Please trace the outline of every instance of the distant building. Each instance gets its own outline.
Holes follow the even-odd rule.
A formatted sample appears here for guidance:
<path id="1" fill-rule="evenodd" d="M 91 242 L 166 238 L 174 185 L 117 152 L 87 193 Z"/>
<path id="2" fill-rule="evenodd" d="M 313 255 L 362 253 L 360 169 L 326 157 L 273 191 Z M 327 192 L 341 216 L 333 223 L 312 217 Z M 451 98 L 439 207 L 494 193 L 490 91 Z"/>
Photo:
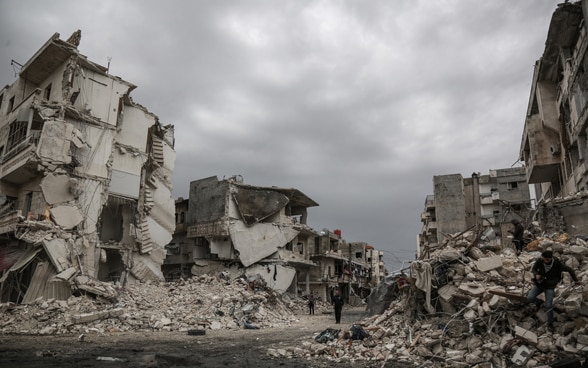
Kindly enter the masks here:
<path id="1" fill-rule="evenodd" d="M 461 174 L 455 174 L 434 176 L 434 195 L 427 196 L 421 218 L 423 224 L 419 239 L 420 245 L 440 243 L 444 240 L 446 235 L 462 232 L 477 226 L 481 228 L 493 228 L 498 233 L 502 232 L 506 233 L 502 227 L 514 218 L 529 222 L 532 209 L 529 187 L 526 182 L 525 169 L 520 167 L 490 170 L 489 175 L 472 174 L 472 178 L 463 178 Z"/>
<path id="2" fill-rule="evenodd" d="M 164 246 L 170 241 L 174 228 L 174 212 L 171 181 L 175 161 L 173 125 L 162 126 L 157 116 L 132 100 L 130 93 L 136 86 L 108 73 L 108 69 L 89 60 L 77 50 L 82 34 L 79 30 L 64 42 L 56 32 L 22 67 L 15 82 L 0 89 L 0 235 L 0 301 L 29 303 L 39 297 L 65 299 L 75 290 L 112 297 L 112 282 L 126 283 L 135 280 L 162 280 L 161 265 L 165 256 Z"/>
<path id="3" fill-rule="evenodd" d="M 540 59 L 536 60 L 520 150 L 520 158 L 525 164 L 528 183 L 534 185 L 537 201 L 537 218 L 545 231 L 565 231 L 571 234 L 588 234 L 588 182 L 587 167 L 588 145 L 588 58 L 587 54 L 588 44 L 586 23 L 588 15 L 588 6 L 586 1 L 572 3 L 565 2 L 558 5 L 552 16 L 543 53 Z"/>

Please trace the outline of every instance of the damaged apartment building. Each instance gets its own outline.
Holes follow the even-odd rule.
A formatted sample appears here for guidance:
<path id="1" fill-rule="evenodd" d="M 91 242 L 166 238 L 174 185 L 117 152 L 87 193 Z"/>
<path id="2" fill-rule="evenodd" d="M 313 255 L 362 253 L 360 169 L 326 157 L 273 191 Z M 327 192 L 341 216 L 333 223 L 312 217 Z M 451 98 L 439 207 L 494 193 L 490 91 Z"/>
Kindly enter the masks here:
<path id="1" fill-rule="evenodd" d="M 203 274 L 213 272 L 226 272 L 227 277 L 234 277 L 244 274 L 248 277 L 261 277 L 268 286 L 279 292 L 296 291 L 297 269 L 317 266 L 309 258 L 309 249 L 314 246 L 317 233 L 307 225 L 307 208 L 319 205 L 315 201 L 296 189 L 256 186 L 244 184 L 242 176 L 234 176 L 227 179 L 220 180 L 215 176 L 190 182 L 189 200 L 180 199 L 176 202 L 177 214 L 177 232 L 174 236 L 174 241 L 167 245 L 168 257 L 163 267 L 165 273 L 171 278 L 178 274 L 186 276 Z"/>
<path id="2" fill-rule="evenodd" d="M 131 100 L 130 93 L 136 86 L 108 73 L 108 69 L 89 60 L 78 51 L 82 33 L 78 31 L 65 41 L 56 33 L 21 67 L 16 81 L 0 90 L 0 265 L 0 302 L 30 303 L 39 297 L 65 299 L 74 294 L 87 293 L 109 297 L 115 292 L 113 281 L 124 283 L 139 280 L 162 279 L 161 266 L 165 256 L 164 246 L 171 240 L 174 229 L 174 205 L 171 182 L 175 158 L 173 125 L 160 125 L 159 118 Z"/>
<path id="3" fill-rule="evenodd" d="M 564 231 L 572 235 L 588 235 L 588 181 L 587 168 L 588 146 L 588 44 L 586 22 L 588 15 L 588 4 L 586 0 L 573 3 L 567 2 L 558 5 L 552 16 L 543 53 L 535 65 L 521 145 L 520 158 L 525 164 L 528 183 L 533 185 L 538 200 L 536 218 L 546 232 Z"/>
<path id="4" fill-rule="evenodd" d="M 162 270 L 167 280 L 208 273 L 223 274 L 232 278 L 244 275 L 253 280 L 259 276 L 267 286 L 279 292 L 305 295 L 312 292 L 324 300 L 328 300 L 333 289 L 339 288 L 346 297 L 353 299 L 356 295 L 365 296 L 372 285 L 383 279 L 385 272 L 382 252 L 365 243 L 348 243 L 341 236 L 341 230 L 316 232 L 308 224 L 308 208 L 318 206 L 316 202 L 297 189 L 253 186 L 244 183 L 240 175 L 221 180 L 213 176 L 191 182 L 189 199 L 179 198 L 176 202 L 176 228 L 173 241 L 166 246 L 167 254 Z"/>
<path id="5" fill-rule="evenodd" d="M 526 182 L 525 167 L 513 167 L 504 169 L 490 170 L 488 175 L 473 173 L 471 178 L 463 178 L 462 174 L 439 175 L 433 177 L 434 194 L 426 197 L 425 208 L 421 215 L 422 229 L 419 235 L 419 251 L 423 251 L 423 246 L 441 243 L 446 240 L 447 235 L 463 232 L 475 228 L 478 232 L 500 244 L 508 243 L 508 230 L 512 227 L 510 220 L 515 219 L 529 222 L 532 211 L 532 205 L 529 187 Z"/>

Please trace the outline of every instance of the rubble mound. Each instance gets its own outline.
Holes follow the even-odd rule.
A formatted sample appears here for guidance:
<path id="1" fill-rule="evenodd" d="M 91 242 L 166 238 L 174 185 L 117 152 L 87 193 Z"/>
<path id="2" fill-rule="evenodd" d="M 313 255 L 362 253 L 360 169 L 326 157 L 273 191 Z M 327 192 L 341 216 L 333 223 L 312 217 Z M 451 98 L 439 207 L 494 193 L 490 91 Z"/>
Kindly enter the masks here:
<path id="1" fill-rule="evenodd" d="M 202 329 L 266 328 L 287 325 L 297 320 L 286 299 L 260 284 L 252 285 L 243 279 L 227 280 L 220 279 L 213 276 L 204 275 L 200 277 L 166 283 L 149 282 L 133 284 L 118 290 L 118 295 L 111 299 L 83 295 L 71 297 L 67 300 L 45 300 L 40 298 L 30 304 L 17 305 L 12 303 L 0 303 L 0 332 L 4 334 L 74 334 L 90 332 L 151 331 L 180 331 L 184 332 Z"/>
<path id="2" fill-rule="evenodd" d="M 436 244 L 420 259 L 412 262 L 409 275 L 404 273 L 389 277 L 390 289 L 394 294 L 384 311 L 356 323 L 369 335 L 360 339 L 353 338 L 355 325 L 343 329 L 337 338 L 322 343 L 310 339 L 291 351 L 296 355 L 308 358 L 322 357 L 335 361 L 359 362 L 376 361 L 383 366 L 388 362 L 440 367 L 510 367 L 514 366 L 543 367 L 556 366 L 559 361 L 577 360 L 578 366 L 588 355 L 588 289 L 585 284 L 588 279 L 588 246 L 583 236 L 572 237 L 559 233 L 538 238 L 521 253 L 511 248 L 493 247 L 480 241 L 479 233 L 459 233 L 443 244 Z M 555 316 L 554 329 L 548 328 L 545 307 L 528 302 L 526 297 L 532 285 L 532 266 L 540 257 L 542 251 L 550 249 L 560 260 L 575 271 L 581 285 L 576 285 L 568 273 L 563 273 L 563 279 L 555 290 L 554 310 Z M 269 348 L 268 355 L 275 353 Z"/>

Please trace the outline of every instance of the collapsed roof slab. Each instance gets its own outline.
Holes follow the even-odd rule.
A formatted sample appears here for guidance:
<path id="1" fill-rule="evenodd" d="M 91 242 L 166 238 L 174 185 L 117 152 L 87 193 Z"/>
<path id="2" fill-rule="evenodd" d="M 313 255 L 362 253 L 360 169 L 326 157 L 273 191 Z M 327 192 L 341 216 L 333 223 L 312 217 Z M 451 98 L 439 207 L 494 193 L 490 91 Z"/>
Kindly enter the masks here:
<path id="1" fill-rule="evenodd" d="M 43 246 L 52 263 L 55 267 L 58 273 L 62 272 L 72 266 L 69 260 L 69 255 L 70 253 L 65 240 L 60 238 L 54 238 L 56 239 L 44 240 L 43 242 Z"/>
<path id="2" fill-rule="evenodd" d="M 289 201 L 288 197 L 275 191 L 267 190 L 259 190 L 240 188 L 237 192 L 233 194 L 233 198 L 238 208 L 243 220 L 246 224 L 251 225 L 264 219 L 280 211 Z"/>
<path id="3" fill-rule="evenodd" d="M 66 175 L 55 175 L 51 173 L 44 177 L 40 185 L 45 199 L 48 204 L 52 205 L 62 203 L 74 200 L 74 195 L 69 191 L 70 185 L 70 177 Z"/>
<path id="4" fill-rule="evenodd" d="M 247 267 L 277 252 L 279 248 L 283 247 L 297 236 L 299 232 L 290 226 L 280 225 L 272 223 L 258 223 L 252 226 L 246 226 L 242 221 L 237 221 L 230 225 L 230 235 L 234 247 L 239 253 L 239 258 L 242 264 Z"/>
<path id="5" fill-rule="evenodd" d="M 66 205 L 60 205 L 62 206 L 57 206 L 50 209 L 51 216 L 55 223 L 65 229 L 72 229 L 83 221 L 84 217 L 81 212 L 77 207 Z"/>

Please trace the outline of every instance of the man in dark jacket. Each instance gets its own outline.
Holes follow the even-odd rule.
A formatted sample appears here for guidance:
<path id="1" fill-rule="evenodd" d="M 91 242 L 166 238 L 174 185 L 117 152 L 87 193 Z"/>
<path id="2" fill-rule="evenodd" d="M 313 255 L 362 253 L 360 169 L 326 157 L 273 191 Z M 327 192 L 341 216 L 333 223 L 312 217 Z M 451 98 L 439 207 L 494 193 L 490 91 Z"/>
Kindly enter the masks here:
<path id="1" fill-rule="evenodd" d="M 507 231 L 513 235 L 513 241 L 512 241 L 515 246 L 518 253 L 522 252 L 523 246 L 524 230 L 525 230 L 523 225 L 520 221 L 516 219 L 512 219 L 511 222 L 514 226 L 514 230 L 509 230 Z"/>
<path id="2" fill-rule="evenodd" d="M 554 290 L 557 285 L 562 279 L 562 272 L 568 272 L 577 285 L 581 285 L 573 269 L 565 265 L 557 258 L 553 257 L 553 252 L 550 250 L 542 251 L 541 258 L 536 261 L 532 268 L 533 278 L 534 284 L 527 297 L 529 301 L 535 303 L 539 306 L 542 301 L 536 298 L 540 293 L 545 293 L 545 307 L 547 314 L 548 331 L 553 331 L 553 318 L 554 320 L 553 310 Z"/>
<path id="3" fill-rule="evenodd" d="M 344 300 L 340 293 L 338 289 L 336 289 L 335 292 L 334 296 L 332 298 L 331 303 L 334 307 L 336 321 L 336 325 L 340 323 L 341 315 L 342 308 L 344 304 Z"/>

